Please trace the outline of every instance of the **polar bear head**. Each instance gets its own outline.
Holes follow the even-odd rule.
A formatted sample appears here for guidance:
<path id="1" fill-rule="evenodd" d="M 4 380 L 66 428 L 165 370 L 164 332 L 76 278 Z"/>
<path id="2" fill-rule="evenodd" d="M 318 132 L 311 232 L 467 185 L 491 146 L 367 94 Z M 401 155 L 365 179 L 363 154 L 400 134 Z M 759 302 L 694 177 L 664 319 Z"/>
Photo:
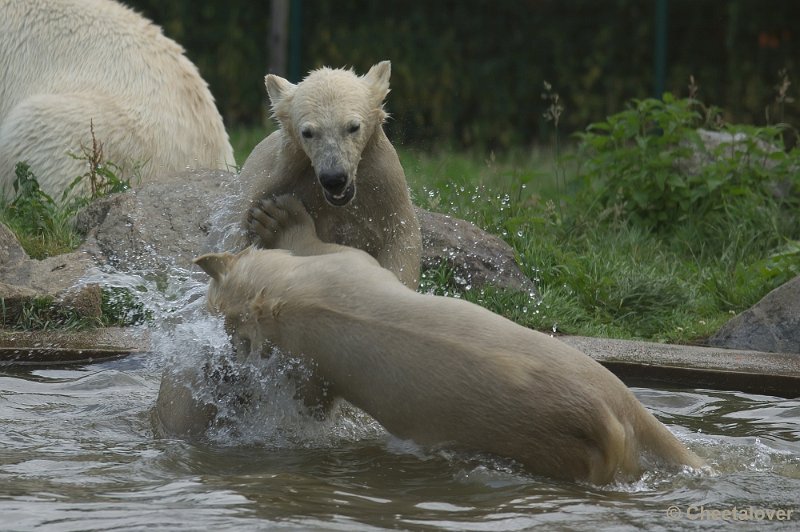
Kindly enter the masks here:
<path id="1" fill-rule="evenodd" d="M 374 65 L 365 76 L 358 76 L 351 70 L 323 68 L 310 72 L 306 78 L 296 85 L 276 75 L 267 75 L 265 80 L 274 116 L 291 139 L 300 146 L 309 159 L 328 203 L 335 206 L 343 206 L 352 201 L 356 193 L 356 173 L 364 148 L 387 117 L 383 107 L 384 98 L 389 93 L 390 61 L 384 61 Z"/>

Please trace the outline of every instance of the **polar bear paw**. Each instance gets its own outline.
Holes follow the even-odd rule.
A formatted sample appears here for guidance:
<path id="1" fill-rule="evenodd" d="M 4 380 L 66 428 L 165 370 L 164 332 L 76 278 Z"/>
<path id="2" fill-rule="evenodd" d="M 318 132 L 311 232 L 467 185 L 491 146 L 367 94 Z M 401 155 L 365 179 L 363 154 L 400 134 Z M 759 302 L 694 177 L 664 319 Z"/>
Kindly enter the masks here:
<path id="1" fill-rule="evenodd" d="M 256 202 L 248 212 L 247 227 L 256 237 L 255 241 L 261 247 L 271 249 L 286 249 L 297 252 L 303 252 L 306 248 L 315 246 L 319 241 L 317 237 L 314 222 L 302 203 L 292 195 L 284 195 L 273 198 L 266 198 Z"/>

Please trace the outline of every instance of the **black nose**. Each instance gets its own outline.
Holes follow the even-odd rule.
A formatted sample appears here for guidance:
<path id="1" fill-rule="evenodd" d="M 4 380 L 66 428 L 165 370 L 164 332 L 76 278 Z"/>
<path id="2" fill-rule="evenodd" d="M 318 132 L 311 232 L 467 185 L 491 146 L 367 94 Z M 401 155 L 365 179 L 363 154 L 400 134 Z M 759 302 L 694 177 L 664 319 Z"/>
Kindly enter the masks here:
<path id="1" fill-rule="evenodd" d="M 341 193 L 344 189 L 347 183 L 347 174 L 343 171 L 327 171 L 329 172 L 324 172 L 319 175 L 319 179 L 320 183 L 325 189 L 334 194 Z"/>

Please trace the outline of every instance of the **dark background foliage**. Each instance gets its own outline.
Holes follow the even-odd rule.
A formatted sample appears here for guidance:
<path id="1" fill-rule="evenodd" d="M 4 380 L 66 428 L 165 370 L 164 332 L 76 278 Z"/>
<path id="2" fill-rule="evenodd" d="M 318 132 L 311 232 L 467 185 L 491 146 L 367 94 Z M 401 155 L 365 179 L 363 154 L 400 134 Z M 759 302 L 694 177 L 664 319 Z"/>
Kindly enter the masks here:
<path id="1" fill-rule="evenodd" d="M 300 47 L 294 70 L 303 73 L 321 65 L 353 67 L 360 73 L 382 58 L 393 61 L 392 91 L 387 106 L 393 117 L 388 127 L 393 140 L 425 146 L 481 147 L 502 148 L 544 140 L 552 126 L 541 117 L 548 103 L 542 99 L 543 81 L 550 82 L 566 107 L 560 126 L 562 132 L 574 132 L 623 109 L 627 99 L 654 96 L 656 0 L 441 0 L 429 2 L 406 0 L 291 0 L 298 22 L 293 28 Z M 780 69 L 787 69 L 790 79 L 796 75 L 800 53 L 800 32 L 794 23 L 800 19 L 800 2 L 781 0 L 667 0 L 667 62 L 665 90 L 686 97 L 691 74 L 699 87 L 698 99 L 724 107 L 727 120 L 756 124 L 782 119 L 774 105 L 768 120 L 764 109 L 773 102 Z M 163 27 L 166 34 L 183 45 L 209 83 L 228 127 L 260 124 L 266 119 L 266 99 L 262 76 L 268 71 L 270 1 L 124 0 Z M 798 109 L 790 104 L 784 119 L 797 123 Z"/>

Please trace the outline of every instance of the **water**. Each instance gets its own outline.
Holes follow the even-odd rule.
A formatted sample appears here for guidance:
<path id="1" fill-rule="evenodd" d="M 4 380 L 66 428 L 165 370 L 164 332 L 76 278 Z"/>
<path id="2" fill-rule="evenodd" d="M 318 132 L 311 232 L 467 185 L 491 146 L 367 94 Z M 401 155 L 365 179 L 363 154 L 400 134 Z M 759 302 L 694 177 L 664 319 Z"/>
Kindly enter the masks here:
<path id="1" fill-rule="evenodd" d="M 0 529 L 5 530 L 214 530 L 315 529 L 340 530 L 427 529 L 460 530 L 523 530 L 539 525 L 568 529 L 630 530 L 712 527 L 721 524 L 711 511 L 737 509 L 755 517 L 768 510 L 794 510 L 793 521 L 780 521 L 777 526 L 795 530 L 800 522 L 800 401 L 730 392 L 634 388 L 639 399 L 717 471 L 713 474 L 651 472 L 638 482 L 601 488 L 531 476 L 513 464 L 489 458 L 422 449 L 389 436 L 367 417 L 346 409 L 333 422 L 321 423 L 301 416 L 281 389 L 281 368 L 252 365 L 248 389 L 255 394 L 267 394 L 271 404 L 228 414 L 239 418 L 212 432 L 205 444 L 155 437 L 150 419 L 164 365 L 201 352 L 219 339 L 219 324 L 210 319 L 176 327 L 155 341 L 160 351 L 94 365 L 64 369 L 2 370 L 0 383 Z"/>

